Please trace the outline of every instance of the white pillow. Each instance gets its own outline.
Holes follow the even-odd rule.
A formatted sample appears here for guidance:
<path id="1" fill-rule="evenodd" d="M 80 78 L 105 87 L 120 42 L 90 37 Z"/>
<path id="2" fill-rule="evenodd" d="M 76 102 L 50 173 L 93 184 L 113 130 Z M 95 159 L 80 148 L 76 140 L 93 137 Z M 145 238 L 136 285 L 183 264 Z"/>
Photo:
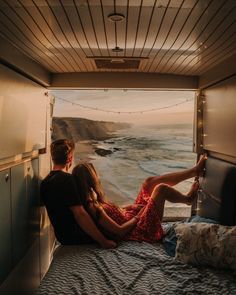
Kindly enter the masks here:
<path id="1" fill-rule="evenodd" d="M 236 269 L 236 226 L 225 226 L 217 224 L 199 223 L 187 223 L 183 224 L 179 224 L 175 227 L 176 235 L 178 239 L 177 242 L 176 253 L 175 258 L 185 263 L 189 263 L 195 265 L 206 265 L 213 266 L 219 268 L 225 268 Z"/>

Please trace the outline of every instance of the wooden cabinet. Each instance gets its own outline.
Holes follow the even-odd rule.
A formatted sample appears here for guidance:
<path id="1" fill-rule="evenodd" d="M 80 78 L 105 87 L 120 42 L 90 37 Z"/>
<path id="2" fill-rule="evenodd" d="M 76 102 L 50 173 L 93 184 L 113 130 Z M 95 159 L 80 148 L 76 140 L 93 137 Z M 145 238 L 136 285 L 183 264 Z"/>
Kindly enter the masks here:
<path id="1" fill-rule="evenodd" d="M 13 265 L 16 265 L 21 259 L 27 251 L 27 227 L 28 205 L 27 198 L 26 181 L 26 177 L 25 173 L 26 167 L 26 163 L 24 163 L 11 168 L 11 190 L 12 212 L 12 245 Z"/>
<path id="2" fill-rule="evenodd" d="M 0 199 L 0 240 L 1 238 L 0 247 L 0 284 L 6 277 L 10 271 L 12 263 L 11 260 L 11 212 L 10 189 L 10 170 L 8 169 L 0 172 L 0 186 L 1 190 Z"/>
<path id="3" fill-rule="evenodd" d="M 33 294 L 35 289 L 39 285 L 40 279 L 40 256 L 39 225 L 40 221 L 39 212 L 40 208 L 39 199 L 38 170 L 39 170 L 38 157 L 32 160 L 24 162 L 0 173 L 1 196 L 0 203 L 0 236 L 1 240 L 0 247 L 0 279 L 2 284 L 0 287 L 0 294 Z"/>

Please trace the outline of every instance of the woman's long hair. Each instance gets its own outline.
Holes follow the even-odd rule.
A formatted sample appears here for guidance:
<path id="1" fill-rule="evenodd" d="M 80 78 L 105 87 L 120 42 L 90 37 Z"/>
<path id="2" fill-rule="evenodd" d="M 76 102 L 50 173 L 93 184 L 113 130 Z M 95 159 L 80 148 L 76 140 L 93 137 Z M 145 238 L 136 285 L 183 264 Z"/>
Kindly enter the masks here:
<path id="1" fill-rule="evenodd" d="M 105 202 L 104 198 L 104 194 L 99 178 L 95 169 L 92 163 L 83 161 L 80 161 L 74 168 L 72 172 L 73 177 L 74 176 L 77 188 L 80 196 L 81 196 L 82 202 L 85 207 L 87 207 L 89 197 L 93 196 L 93 191 L 96 193 L 97 197 L 96 201 L 101 204 Z"/>

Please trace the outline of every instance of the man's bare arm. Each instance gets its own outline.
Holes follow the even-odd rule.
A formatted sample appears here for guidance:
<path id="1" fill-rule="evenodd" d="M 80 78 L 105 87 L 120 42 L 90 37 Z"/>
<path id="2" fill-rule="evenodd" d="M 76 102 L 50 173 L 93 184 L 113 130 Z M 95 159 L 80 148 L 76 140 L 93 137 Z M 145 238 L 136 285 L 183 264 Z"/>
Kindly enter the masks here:
<path id="1" fill-rule="evenodd" d="M 117 247 L 115 242 L 104 237 L 104 236 L 98 229 L 90 216 L 86 211 L 83 206 L 73 206 L 69 208 L 71 209 L 78 224 L 86 233 L 96 241 L 104 248 L 113 248 Z"/>

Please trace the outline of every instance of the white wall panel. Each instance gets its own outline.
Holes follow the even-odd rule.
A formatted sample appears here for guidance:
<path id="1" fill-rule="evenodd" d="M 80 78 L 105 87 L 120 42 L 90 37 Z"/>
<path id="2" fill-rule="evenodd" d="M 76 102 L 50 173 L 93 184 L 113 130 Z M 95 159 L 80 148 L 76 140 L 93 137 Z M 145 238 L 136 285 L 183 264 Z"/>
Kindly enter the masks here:
<path id="1" fill-rule="evenodd" d="M 215 152 L 234 157 L 236 157 L 236 77 L 234 76 L 204 91 L 205 97 L 205 102 L 203 116 L 203 131 L 204 135 L 203 140 L 204 149 Z"/>
<path id="2" fill-rule="evenodd" d="M 44 148 L 46 143 L 46 114 L 47 98 L 44 94 L 45 88 L 31 81 L 10 69 L 0 64 L 0 139 L 0 159 L 8 158 L 12 156 L 39 149 Z"/>

